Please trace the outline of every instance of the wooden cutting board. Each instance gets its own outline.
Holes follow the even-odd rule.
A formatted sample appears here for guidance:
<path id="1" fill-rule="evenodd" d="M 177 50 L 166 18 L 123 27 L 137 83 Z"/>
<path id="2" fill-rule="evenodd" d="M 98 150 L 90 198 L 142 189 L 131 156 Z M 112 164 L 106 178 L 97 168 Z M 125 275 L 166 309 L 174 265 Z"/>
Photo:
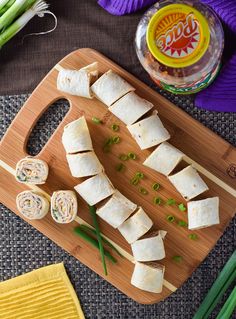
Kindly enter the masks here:
<path id="1" fill-rule="evenodd" d="M 46 184 L 39 187 L 49 195 L 57 189 L 73 189 L 74 185 L 78 184 L 78 179 L 71 177 L 67 164 L 61 140 L 64 125 L 84 115 L 87 119 L 95 150 L 113 184 L 126 196 L 144 208 L 154 222 L 157 229 L 165 229 L 168 233 L 165 242 L 167 256 L 161 263 L 166 266 L 164 289 L 161 294 L 148 293 L 133 287 L 130 282 L 134 266 L 132 259 L 130 246 L 117 231 L 101 220 L 100 221 L 102 232 L 122 249 L 126 258 L 118 258 L 118 262 L 115 266 L 108 262 L 108 276 L 104 278 L 99 252 L 78 237 L 73 234 L 73 228 L 82 221 L 92 224 L 86 203 L 78 196 L 79 207 L 77 221 L 67 225 L 61 225 L 54 222 L 49 213 L 43 220 L 27 221 L 33 226 L 112 284 L 128 296 L 140 303 L 149 304 L 162 300 L 180 287 L 207 255 L 213 247 L 234 215 L 236 204 L 236 149 L 137 79 L 101 54 L 91 49 L 81 49 L 71 53 L 58 63 L 63 67 L 73 69 L 78 69 L 95 61 L 99 61 L 99 70 L 102 74 L 111 68 L 134 86 L 138 94 L 153 103 L 158 111 L 161 118 L 171 135 L 170 142 L 184 152 L 187 156 L 186 161 L 194 164 L 209 187 L 209 191 L 199 197 L 220 196 L 220 225 L 196 231 L 199 239 L 195 241 L 188 239 L 189 230 L 166 221 L 166 215 L 171 214 L 178 218 L 187 221 L 187 213 L 179 211 L 177 207 L 170 207 L 165 205 L 157 206 L 153 205 L 153 196 L 159 196 L 164 199 L 173 198 L 179 203 L 185 202 L 165 177 L 143 166 L 142 163 L 152 150 L 141 151 L 123 124 L 108 111 L 105 105 L 95 99 L 91 100 L 64 94 L 56 89 L 57 69 L 53 68 L 38 86 L 17 115 L 2 140 L 0 146 L 0 201 L 19 216 L 15 202 L 16 194 L 29 188 L 16 182 L 14 178 L 14 171 L 17 161 L 26 156 L 26 146 L 29 135 L 37 121 L 50 105 L 60 98 L 67 98 L 70 104 L 70 110 L 37 157 L 46 161 L 50 168 L 50 174 Z M 119 123 L 121 143 L 113 147 L 111 153 L 105 153 L 101 150 L 105 140 L 114 134 L 110 127 L 114 123 Z M 117 172 L 115 168 L 120 161 L 117 157 L 122 153 L 126 153 L 132 151 L 138 155 L 138 160 L 125 162 L 126 168 L 123 173 Z M 131 185 L 130 180 L 137 170 L 142 172 L 146 175 L 141 185 L 149 190 L 149 195 L 140 194 L 138 187 Z M 95 125 L 91 119 L 95 115 L 103 120 L 104 125 Z M 152 190 L 153 182 L 158 182 L 162 185 L 158 193 Z M 177 254 L 183 257 L 182 263 L 176 263 L 171 258 Z"/>

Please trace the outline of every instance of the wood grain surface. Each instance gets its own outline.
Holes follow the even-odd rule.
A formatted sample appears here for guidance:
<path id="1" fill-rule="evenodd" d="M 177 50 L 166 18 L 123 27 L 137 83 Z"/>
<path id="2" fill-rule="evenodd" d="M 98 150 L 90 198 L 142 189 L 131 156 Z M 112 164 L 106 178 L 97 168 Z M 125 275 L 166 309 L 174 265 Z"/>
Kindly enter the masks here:
<path id="1" fill-rule="evenodd" d="M 95 61 L 99 61 L 99 70 L 102 74 L 111 68 L 134 86 L 138 94 L 153 103 L 171 136 L 170 142 L 186 154 L 186 162 L 181 164 L 186 166 L 187 162 L 192 163 L 198 168 L 202 177 L 209 187 L 209 191 L 197 198 L 203 198 L 214 196 L 220 196 L 220 225 L 196 231 L 199 239 L 195 241 L 188 239 L 189 230 L 166 221 L 166 216 L 171 213 L 178 219 L 187 221 L 187 212 L 180 212 L 177 208 L 164 205 L 157 206 L 153 204 L 153 197 L 160 196 L 163 200 L 174 198 L 179 203 L 185 203 L 183 199 L 165 177 L 143 166 L 142 163 L 152 150 L 141 151 L 131 136 L 123 123 L 110 113 L 104 104 L 95 99 L 90 100 L 85 98 L 68 95 L 58 91 L 56 87 L 57 69 L 53 68 L 38 86 L 17 115 L 2 140 L 0 146 L 0 201 L 19 216 L 15 202 L 16 195 L 30 186 L 17 183 L 13 175 L 17 161 L 27 155 L 26 150 L 27 140 L 35 124 L 40 117 L 52 103 L 61 98 L 67 98 L 70 104 L 70 109 L 61 123 L 37 157 L 46 161 L 51 169 L 46 184 L 39 187 L 50 196 L 53 191 L 60 189 L 71 189 L 81 181 L 72 177 L 67 165 L 64 149 L 61 142 L 62 131 L 64 126 L 82 115 L 86 117 L 96 153 L 104 166 L 107 174 L 116 188 L 135 203 L 142 206 L 154 222 L 156 229 L 165 229 L 168 233 L 165 242 L 167 256 L 161 263 L 166 266 L 164 290 L 161 294 L 148 293 L 133 287 L 130 283 L 134 265 L 132 259 L 130 246 L 119 233 L 103 221 L 99 220 L 103 233 L 126 252 L 125 258 L 119 258 L 117 264 L 113 265 L 108 262 L 108 276 L 104 276 L 99 254 L 97 250 L 72 233 L 74 227 L 82 220 L 92 225 L 88 211 L 87 204 L 78 196 L 79 209 L 77 221 L 67 225 L 62 225 L 55 223 L 49 214 L 42 220 L 28 222 L 45 235 L 119 289 L 128 296 L 140 303 L 151 304 L 164 299 L 182 285 L 213 247 L 234 215 L 236 204 L 236 149 L 137 79 L 101 54 L 91 49 L 81 49 L 73 52 L 60 61 L 59 65 L 65 68 L 78 69 Z M 116 134 L 120 136 L 121 143 L 113 146 L 110 153 L 104 153 L 102 149 L 105 140 L 114 134 L 110 127 L 114 123 L 120 124 L 120 131 Z M 137 186 L 130 185 L 130 180 L 137 171 L 141 171 L 146 175 L 141 185 L 149 191 L 149 195 L 141 195 Z M 134 151 L 138 156 L 137 160 L 124 162 L 126 169 L 121 173 L 116 171 L 115 166 L 120 163 L 119 154 Z M 180 255 L 184 258 L 182 264 L 175 263 L 171 258 L 176 255 Z M 91 121 L 93 116 L 101 118 L 104 124 L 98 126 Z M 161 188 L 157 193 L 151 189 L 154 182 L 161 183 Z"/>

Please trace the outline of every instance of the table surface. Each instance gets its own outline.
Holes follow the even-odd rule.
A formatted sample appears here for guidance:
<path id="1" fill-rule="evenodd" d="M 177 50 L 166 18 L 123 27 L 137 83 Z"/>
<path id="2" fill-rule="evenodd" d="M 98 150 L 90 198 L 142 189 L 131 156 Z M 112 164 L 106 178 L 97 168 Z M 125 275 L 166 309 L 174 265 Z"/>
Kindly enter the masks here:
<path id="1" fill-rule="evenodd" d="M 0 281 L 5 280 L 51 263 L 64 262 L 69 276 L 81 301 L 86 318 L 139 319 L 192 318 L 204 296 L 211 286 L 219 272 L 236 247 L 236 217 L 231 223 L 213 250 L 192 276 L 179 290 L 164 301 L 154 305 L 140 305 L 128 298 L 94 273 L 14 214 L 0 203 Z M 0 87 L 0 138 L 2 137 L 14 117 L 30 94 L 8 95 L 14 93 L 25 92 L 29 93 L 35 85 L 50 68 L 50 63 L 54 63 L 67 53 L 77 48 L 89 46 L 101 51 L 159 92 L 188 113 L 231 143 L 236 146 L 236 114 L 210 112 L 198 109 L 194 105 L 194 96 L 175 96 L 159 90 L 150 80 L 139 64 L 134 53 L 134 49 L 128 40 L 134 37 L 135 28 L 142 12 L 128 17 L 113 17 L 98 7 L 94 0 L 80 0 L 78 10 L 84 18 L 76 23 L 75 18 L 68 20 L 70 3 L 73 9 L 79 1 L 69 0 L 64 15 L 58 15 L 62 6 L 62 1 L 58 0 L 58 7 L 52 2 L 61 24 L 67 27 L 59 29 L 66 37 L 68 30 L 71 25 L 78 35 L 73 42 L 70 37 L 63 50 L 55 50 L 54 35 L 45 36 L 43 40 L 31 39 L 33 46 L 32 58 L 26 65 L 20 62 L 19 70 L 15 68 L 14 47 L 18 45 L 19 37 L 3 49 L 3 58 L 11 72 L 6 77 L 6 84 Z M 68 104 L 64 101 L 59 101 L 51 107 L 38 122 L 33 131 L 28 142 L 28 153 L 34 155 L 38 153 L 62 119 L 68 108 Z M 47 52 L 54 52 L 51 59 L 41 60 L 35 69 L 37 57 L 45 54 L 42 41 L 47 42 Z M 27 61 L 29 54 L 30 46 L 26 45 L 20 52 L 21 61 Z M 16 81 L 10 82 L 10 77 L 14 71 Z M 211 317 L 214 318 L 217 311 L 225 299 L 225 297 Z M 23 75 L 30 74 L 27 80 L 21 81 Z"/>

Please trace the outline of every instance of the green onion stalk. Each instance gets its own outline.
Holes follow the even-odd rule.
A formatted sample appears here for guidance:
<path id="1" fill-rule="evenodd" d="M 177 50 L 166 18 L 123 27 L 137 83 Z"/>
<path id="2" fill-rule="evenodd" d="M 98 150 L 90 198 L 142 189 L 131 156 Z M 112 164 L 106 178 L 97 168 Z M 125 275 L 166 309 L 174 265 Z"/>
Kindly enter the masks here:
<path id="1" fill-rule="evenodd" d="M 18 14 L 21 9 L 25 4 L 28 1 L 26 0 L 16 0 L 12 5 L 0 18 L 0 30 L 4 29 L 5 28 L 11 24 L 15 19 L 18 15 Z"/>
<path id="2" fill-rule="evenodd" d="M 8 2 L 10 1 L 8 0 L 1 0 L 0 3 L 0 10 L 2 10 L 7 3 Z"/>
<path id="3" fill-rule="evenodd" d="M 48 9 L 48 5 L 45 1 L 41 0 L 15 0 L 11 7 L 0 17 L 0 30 L 3 30 L 0 35 L 0 48 L 5 44 L 23 28 L 33 17 L 37 15 L 37 16 L 41 17 L 47 12 L 49 13 Z M 19 13 L 24 13 L 18 18 Z"/>
<path id="4" fill-rule="evenodd" d="M 2 16 L 12 5 L 16 0 L 8 0 L 8 1 L 0 10 L 0 16 Z M 3 1 L 2 4 L 4 4 Z"/>
<path id="5" fill-rule="evenodd" d="M 221 318 L 228 319 L 233 318 L 231 316 L 236 309 L 236 285 L 225 303 L 223 307 L 217 316 L 216 319 L 223 319 Z"/>
<path id="6" fill-rule="evenodd" d="M 220 299 L 221 299 L 223 295 L 232 283 L 235 282 L 236 276 L 236 251 L 235 251 L 225 265 L 210 289 L 195 315 L 194 315 L 193 319 L 206 319 L 208 318 Z M 227 303 L 228 305 L 224 306 L 220 313 L 227 311 L 226 310 L 227 307 L 230 314 L 231 312 L 232 303 L 235 303 L 235 298 L 234 293 L 230 297 Z M 225 319 L 230 317 L 228 315 L 224 315 L 219 318 Z"/>
<path id="7" fill-rule="evenodd" d="M 99 227 L 98 220 L 97 222 L 96 207 L 94 206 L 90 206 L 89 204 L 89 208 L 90 214 L 92 218 L 94 226 L 96 231 L 97 239 L 99 247 L 102 263 L 105 275 L 107 275 L 107 269 L 105 260 L 104 249 L 102 241 L 102 239 Z"/>
<path id="8" fill-rule="evenodd" d="M 1 6 L 0 12 L 0 16 L 2 16 L 13 4 L 16 0 L 9 0 L 3 7 Z M 2 4 L 4 4 L 3 1 Z"/>

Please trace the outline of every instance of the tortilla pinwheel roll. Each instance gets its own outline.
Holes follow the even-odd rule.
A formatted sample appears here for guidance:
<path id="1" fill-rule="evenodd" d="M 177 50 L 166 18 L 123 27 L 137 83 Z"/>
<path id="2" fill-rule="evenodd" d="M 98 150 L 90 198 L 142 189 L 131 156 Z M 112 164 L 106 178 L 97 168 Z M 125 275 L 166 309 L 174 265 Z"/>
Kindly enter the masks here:
<path id="1" fill-rule="evenodd" d="M 66 156 L 72 176 L 75 177 L 81 177 L 92 176 L 102 172 L 104 170 L 103 167 L 95 153 L 92 151 L 90 152 L 81 153 L 73 154 L 67 154 Z"/>
<path id="2" fill-rule="evenodd" d="M 122 235 L 127 241 L 130 245 L 131 244 L 148 232 L 151 227 L 152 227 L 153 223 L 152 221 L 142 208 L 143 207 L 139 207 L 138 211 L 124 222 L 121 226 L 118 227 L 118 229 Z"/>
<path id="3" fill-rule="evenodd" d="M 86 120 L 84 116 L 83 116 L 78 119 L 72 122 L 71 122 L 64 127 L 64 129 L 62 137 L 62 142 L 65 149 L 67 153 L 74 153 L 93 150 L 92 142 L 91 139 Z"/>
<path id="4" fill-rule="evenodd" d="M 82 198 L 91 206 L 96 204 L 110 196 L 116 191 L 108 178 L 104 173 L 101 173 L 88 179 L 74 187 L 75 189 Z"/>
<path id="5" fill-rule="evenodd" d="M 136 262 L 135 265 L 131 280 L 131 284 L 136 287 L 142 290 L 155 293 L 161 293 L 162 291 L 163 286 L 164 276 L 165 267 L 162 265 L 155 263 L 157 262 L 152 262 L 144 263 Z"/>
<path id="6" fill-rule="evenodd" d="M 191 229 L 198 229 L 207 227 L 218 224 L 220 223 L 219 216 L 219 198 L 217 197 L 212 197 L 214 198 L 209 198 L 201 200 L 196 201 L 192 201 L 187 204 L 188 212 L 188 228 Z"/>
<path id="7" fill-rule="evenodd" d="M 165 238 L 167 234 L 167 231 L 163 230 L 159 230 L 158 233 L 161 237 L 162 239 L 166 239 Z"/>
<path id="8" fill-rule="evenodd" d="M 150 116 L 131 125 L 128 125 L 127 127 L 133 137 L 142 150 L 146 149 L 159 144 L 169 139 L 170 135 L 168 131 L 166 130 L 156 112 L 155 112 Z"/>
<path id="9" fill-rule="evenodd" d="M 170 174 L 183 158 L 184 154 L 179 150 L 167 142 L 164 142 L 158 146 L 147 158 L 144 162 L 143 164 L 148 167 L 149 167 L 158 172 L 167 176 Z"/>
<path id="10" fill-rule="evenodd" d="M 93 98 L 92 93 L 90 87 L 93 82 L 97 80 L 98 74 L 98 63 L 96 62 L 78 70 L 61 69 L 58 74 L 57 81 L 57 89 L 60 91 L 71 94 L 72 95 L 84 97 L 89 98 Z"/>
<path id="11" fill-rule="evenodd" d="M 42 194 L 38 192 L 34 191 L 24 191 L 20 193 L 19 193 L 16 198 L 16 204 L 19 211 L 24 217 L 31 220 L 40 219 L 41 219 L 48 213 L 49 209 L 49 202 L 46 197 Z"/>
<path id="12" fill-rule="evenodd" d="M 135 211 L 137 207 L 137 205 L 132 202 L 118 191 L 119 190 L 115 190 L 114 194 L 112 196 L 102 207 L 98 208 L 96 212 L 98 215 L 100 217 L 113 227 L 117 228 Z"/>
<path id="13" fill-rule="evenodd" d="M 16 180 L 21 183 L 38 184 L 44 184 L 48 176 L 48 171 L 49 171 L 47 163 L 44 161 L 39 159 L 28 157 L 22 159 L 17 163 L 16 168 Z"/>
<path id="14" fill-rule="evenodd" d="M 109 71 L 102 75 L 91 87 L 91 89 L 95 96 L 106 105 L 110 106 L 119 99 L 126 94 L 131 91 L 135 90 L 130 84 L 117 74 L 111 70 L 109 70 Z"/>
<path id="15" fill-rule="evenodd" d="M 75 218 L 76 217 L 78 208 L 76 195 L 73 191 L 67 190 L 60 190 L 54 192 L 51 199 L 51 215 L 54 220 L 58 223 L 59 223 L 63 224 L 72 222 Z"/>
<path id="16" fill-rule="evenodd" d="M 208 187 L 198 173 L 197 170 L 190 165 L 179 172 L 173 175 L 168 176 L 170 182 L 174 185 L 177 190 L 183 197 L 186 201 L 188 201 L 209 189 L 208 188 Z"/>
<path id="17" fill-rule="evenodd" d="M 151 261 L 160 260 L 164 258 L 165 258 L 165 252 L 164 245 L 161 233 L 160 232 L 156 232 L 147 237 L 138 240 L 131 244 L 131 246 L 134 258 L 137 261 Z"/>
<path id="18" fill-rule="evenodd" d="M 117 101 L 111 106 L 109 107 L 109 111 L 111 112 L 127 125 L 133 124 L 135 122 L 150 110 L 152 109 L 153 105 L 152 103 L 138 96 L 135 92 L 132 91 L 125 95 Z"/>

